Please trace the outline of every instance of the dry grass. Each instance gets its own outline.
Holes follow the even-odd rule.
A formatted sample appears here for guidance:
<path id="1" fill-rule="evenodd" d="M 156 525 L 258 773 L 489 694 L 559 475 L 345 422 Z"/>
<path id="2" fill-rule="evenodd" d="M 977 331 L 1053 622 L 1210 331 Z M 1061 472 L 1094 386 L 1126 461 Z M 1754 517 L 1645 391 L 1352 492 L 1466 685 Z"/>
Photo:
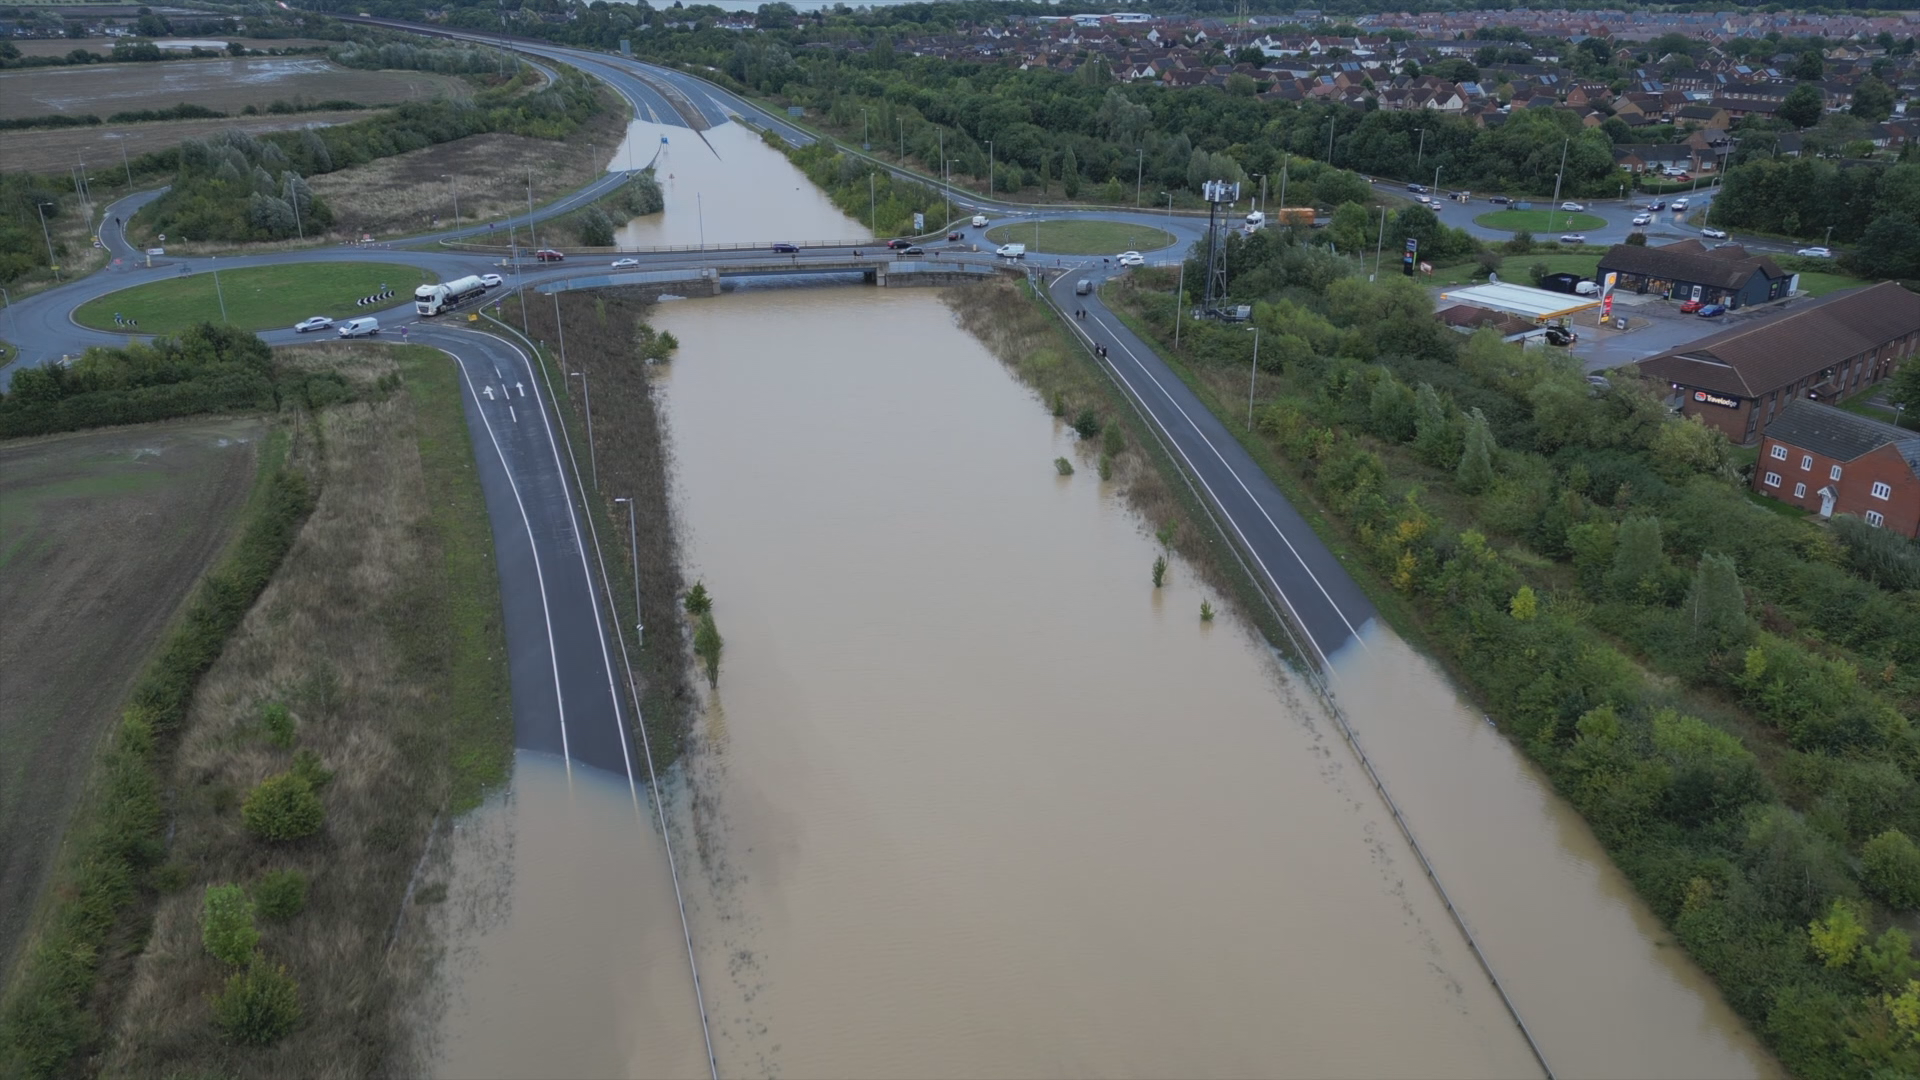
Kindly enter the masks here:
<path id="1" fill-rule="evenodd" d="M 1070 422 L 1084 409 L 1092 408 L 1104 429 L 1117 423 L 1125 435 L 1124 448 L 1109 461 L 1108 484 L 1155 530 L 1175 525 L 1173 548 L 1195 566 L 1220 599 L 1238 601 L 1240 613 L 1268 631 L 1269 640 L 1279 640 L 1266 608 L 1234 560 L 1230 546 L 1213 525 L 1191 490 L 1177 478 L 1177 465 L 1166 455 L 1142 418 L 1086 352 L 1022 282 L 1000 279 L 948 289 L 943 295 L 963 327 L 986 345 L 1015 375 L 1037 392 L 1040 403 L 1052 410 L 1064 405 L 1063 418 Z M 1105 440 L 1091 437 L 1075 444 L 1082 466 L 1098 470 Z"/>
<path id="2" fill-rule="evenodd" d="M 457 697 L 448 635 L 459 634 L 445 596 L 474 583 L 447 579 L 449 537 L 439 508 L 462 497 L 423 457 L 428 429 L 409 390 L 381 400 L 334 406 L 310 421 L 312 434 L 297 451 L 320 480 L 317 505 L 275 578 L 199 688 L 168 786 L 173 833 L 168 857 L 181 887 L 161 898 L 144 949 L 129 972 L 104 1070 L 115 1075 L 249 1075 L 355 1077 L 382 1072 L 404 1038 L 395 1005 L 428 969 L 429 948 L 410 940 L 389 952 L 389 934 L 434 820 L 454 796 Z M 297 867 L 313 880 L 307 910 L 286 924 L 263 924 L 262 949 L 300 982 L 304 1021 L 289 1038 L 266 1050 L 229 1047 L 215 1036 L 208 999 L 226 973 L 200 946 L 199 903 L 205 884 L 256 881 L 268 870 Z M 259 715 L 267 701 L 287 704 L 298 722 L 296 747 L 314 750 L 335 776 L 322 792 L 328 820 L 320 836 L 296 844 L 271 845 L 252 839 L 240 825 L 239 802 L 256 782 L 288 767 L 294 751 L 274 748 L 264 737 Z M 302 350 L 297 362 L 342 372 L 357 383 L 395 370 L 392 352 L 381 347 L 332 345 Z M 444 396 L 438 406 L 459 410 L 458 396 Z M 495 588 L 489 556 L 483 586 Z M 495 642 L 493 656 L 503 668 L 505 649 Z"/>
<path id="3" fill-rule="evenodd" d="M 445 177 L 456 177 L 460 215 L 462 222 L 498 221 L 527 210 L 527 179 L 531 170 L 534 203 L 538 206 L 584 186 L 602 174 L 626 131 L 627 111 L 602 90 L 602 111 L 564 142 L 503 134 L 476 135 L 311 178 L 312 189 L 333 208 L 336 219 L 335 232 L 343 236 L 392 236 L 421 232 L 454 221 L 454 188 Z"/>
<path id="4" fill-rule="evenodd" d="M 642 615 L 647 630 L 646 645 L 635 657 L 642 684 L 642 707 L 656 766 L 663 769 L 677 758 L 697 700 L 689 676 L 692 660 L 679 599 L 683 590 L 669 488 L 671 462 L 665 416 L 654 406 L 647 363 L 639 355 L 638 342 L 653 302 L 636 290 L 607 289 L 559 294 L 570 367 L 586 371 L 590 380 L 600 495 L 593 502 L 621 626 L 634 627 L 632 565 L 627 506 L 612 502 L 615 497 L 635 498 Z M 576 380 L 554 377 L 554 387 L 585 474 L 586 456 L 584 411 Z M 542 296 L 529 306 L 531 337 L 557 343 L 554 301 Z"/>
<path id="5" fill-rule="evenodd" d="M 53 855 L 91 764 L 97 739 L 125 696 L 131 680 L 196 581 L 222 548 L 250 486 L 263 427 L 257 420 L 228 418 L 156 424 L 10 442 L 0 447 L 0 611 L 0 670 L 8 673 L 0 700 L 0 974 L 6 971 L 50 869 Z"/>
<path id="6" fill-rule="evenodd" d="M 123 146 L 126 154 L 132 156 L 170 148 L 189 138 L 203 138 L 218 131 L 235 130 L 257 133 L 354 122 L 375 114 L 370 111 L 323 111 L 290 115 L 156 122 L 67 129 L 0 132 L 0 170 L 37 172 L 58 175 L 75 162 L 89 162 L 99 170 L 120 166 Z"/>
<path id="7" fill-rule="evenodd" d="M 92 114 L 105 118 L 116 112 L 170 107 L 185 102 L 237 115 L 248 105 L 265 108 L 274 100 L 309 101 L 344 100 L 370 105 L 448 97 L 463 99 L 471 95 L 471 86 L 458 76 L 414 71 L 368 71 L 338 67 L 320 56 L 216 59 L 21 69 L 0 73 L 0 118 Z"/>

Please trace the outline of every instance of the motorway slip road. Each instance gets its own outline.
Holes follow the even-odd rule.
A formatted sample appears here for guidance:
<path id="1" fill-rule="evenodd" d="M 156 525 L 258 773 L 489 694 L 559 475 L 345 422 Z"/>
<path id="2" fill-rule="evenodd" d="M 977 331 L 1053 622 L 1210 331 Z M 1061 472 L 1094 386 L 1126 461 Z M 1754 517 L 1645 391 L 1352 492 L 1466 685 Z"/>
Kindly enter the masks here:
<path id="1" fill-rule="evenodd" d="M 1104 345 L 1109 367 L 1149 415 L 1252 560 L 1253 570 L 1310 640 L 1314 658 L 1324 669 L 1340 649 L 1356 639 L 1377 613 L 1349 573 L 1234 436 L 1148 344 L 1131 332 L 1095 295 L 1074 296 L 1072 284 L 1087 274 L 1070 268 L 1053 279 L 1048 291 L 1061 311 L 1086 308 L 1087 318 L 1067 323 L 1089 346 Z"/>

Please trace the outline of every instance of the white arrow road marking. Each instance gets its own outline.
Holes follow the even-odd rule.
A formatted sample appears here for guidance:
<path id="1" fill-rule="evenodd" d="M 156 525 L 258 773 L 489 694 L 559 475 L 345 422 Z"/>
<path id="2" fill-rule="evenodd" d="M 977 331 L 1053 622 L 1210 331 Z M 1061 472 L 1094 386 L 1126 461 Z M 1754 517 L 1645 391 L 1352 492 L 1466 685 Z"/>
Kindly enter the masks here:
<path id="1" fill-rule="evenodd" d="M 493 400 L 493 389 L 490 385 L 483 388 L 489 401 Z"/>
<path id="2" fill-rule="evenodd" d="M 515 386 L 519 391 L 522 398 L 526 397 L 523 383 L 516 383 Z"/>

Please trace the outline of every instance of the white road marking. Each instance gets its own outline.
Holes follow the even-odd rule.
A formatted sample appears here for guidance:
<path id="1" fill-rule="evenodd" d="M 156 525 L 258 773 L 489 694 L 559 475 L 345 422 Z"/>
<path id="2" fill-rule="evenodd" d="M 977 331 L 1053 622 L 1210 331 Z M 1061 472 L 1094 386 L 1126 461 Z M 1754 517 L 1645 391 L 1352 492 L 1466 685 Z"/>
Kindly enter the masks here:
<path id="1" fill-rule="evenodd" d="M 570 779 L 571 764 L 566 727 L 564 697 L 557 662 L 557 652 L 549 603 L 544 584 L 544 575 L 537 546 L 526 510 L 511 469 L 484 409 L 477 409 L 505 473 L 523 521 L 536 572 L 536 581 L 542 600 L 543 617 L 546 627 L 563 747 L 563 758 Z M 474 384 L 459 356 L 449 350 L 442 350 L 455 360 L 470 391 L 475 391 Z"/>

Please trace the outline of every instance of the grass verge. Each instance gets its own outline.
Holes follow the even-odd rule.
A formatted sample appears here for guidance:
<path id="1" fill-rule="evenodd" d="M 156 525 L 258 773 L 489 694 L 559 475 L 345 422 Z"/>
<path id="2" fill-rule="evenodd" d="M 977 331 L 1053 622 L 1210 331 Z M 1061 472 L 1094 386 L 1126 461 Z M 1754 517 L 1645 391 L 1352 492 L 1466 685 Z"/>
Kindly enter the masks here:
<path id="1" fill-rule="evenodd" d="M 337 343 L 280 354 L 287 365 L 337 372 L 360 391 L 356 399 L 305 415 L 304 454 L 320 483 L 313 511 L 274 578 L 200 686 L 168 780 L 171 833 L 153 917 L 138 955 L 121 975 L 104 1072 L 159 1075 L 364 1076 L 390 1071 L 408 1039 L 400 1004 L 431 970 L 432 942 L 396 932 L 409 906 L 409 885 L 438 821 L 505 777 L 510 758 L 511 724 L 497 569 L 453 363 L 431 348 Z M 260 950 L 298 984 L 300 1021 L 271 1045 L 247 1046 L 219 1038 L 211 1000 L 231 972 L 201 946 L 201 896 L 208 885 L 236 884 L 259 896 L 269 876 L 297 875 L 309 883 L 303 907 L 261 927 Z M 325 779 L 318 791 L 325 823 L 305 839 L 266 841 L 250 830 L 240 809 L 263 780 L 295 770 L 308 755 Z"/>
<path id="2" fill-rule="evenodd" d="M 1475 223 L 1487 228 L 1512 232 L 1527 231 L 1539 234 L 1592 230 L 1605 227 L 1605 220 L 1595 215 L 1577 212 L 1553 210 L 1517 210 L 1510 209 L 1489 212 L 1475 217 Z"/>
<path id="3" fill-rule="evenodd" d="M 1130 250 L 1155 250 L 1171 246 L 1176 239 L 1165 231 L 1148 226 L 1118 222 L 1075 219 L 1004 224 L 988 230 L 984 239 L 993 244 L 1024 243 L 1032 253 L 1072 255 L 1111 255 Z"/>
<path id="4" fill-rule="evenodd" d="M 146 334 L 173 334 L 204 321 L 250 331 L 286 327 L 313 314 L 342 318 L 366 313 L 355 305 L 359 298 L 378 292 L 384 283 L 398 297 L 409 295 L 415 286 L 435 279 L 431 274 L 399 263 L 305 263 L 235 269 L 217 273 L 200 273 L 154 281 L 91 300 L 74 311 L 73 318 L 81 325 L 104 330 L 127 329 Z M 116 325 L 115 316 L 138 323 L 136 327 Z"/>
<path id="5" fill-rule="evenodd" d="M 663 415 L 652 398 L 647 357 L 670 353 L 645 321 L 653 303 L 637 290 L 603 289 L 558 294 L 560 319 L 564 319 L 569 366 L 562 370 L 551 350 L 537 349 L 538 361 L 565 431 L 610 583 L 612 619 L 623 630 L 640 686 L 642 719 L 656 769 L 664 770 L 679 758 L 699 700 L 691 680 L 691 626 L 680 604 L 683 587 L 670 501 L 670 445 Z M 529 329 L 534 340 L 558 344 L 554 299 L 540 296 L 528 307 Z M 584 371 L 589 382 L 594 423 L 590 456 L 581 381 L 564 376 L 567 370 Z M 515 297 L 506 302 L 505 322 L 519 323 Z M 634 610 L 635 549 L 629 538 L 637 543 L 639 611 Z M 632 631 L 638 622 L 647 628 L 637 649 Z M 632 498 L 634 513 L 630 523 L 628 507 L 619 498 Z M 597 468 L 598 490 L 591 490 Z"/>

